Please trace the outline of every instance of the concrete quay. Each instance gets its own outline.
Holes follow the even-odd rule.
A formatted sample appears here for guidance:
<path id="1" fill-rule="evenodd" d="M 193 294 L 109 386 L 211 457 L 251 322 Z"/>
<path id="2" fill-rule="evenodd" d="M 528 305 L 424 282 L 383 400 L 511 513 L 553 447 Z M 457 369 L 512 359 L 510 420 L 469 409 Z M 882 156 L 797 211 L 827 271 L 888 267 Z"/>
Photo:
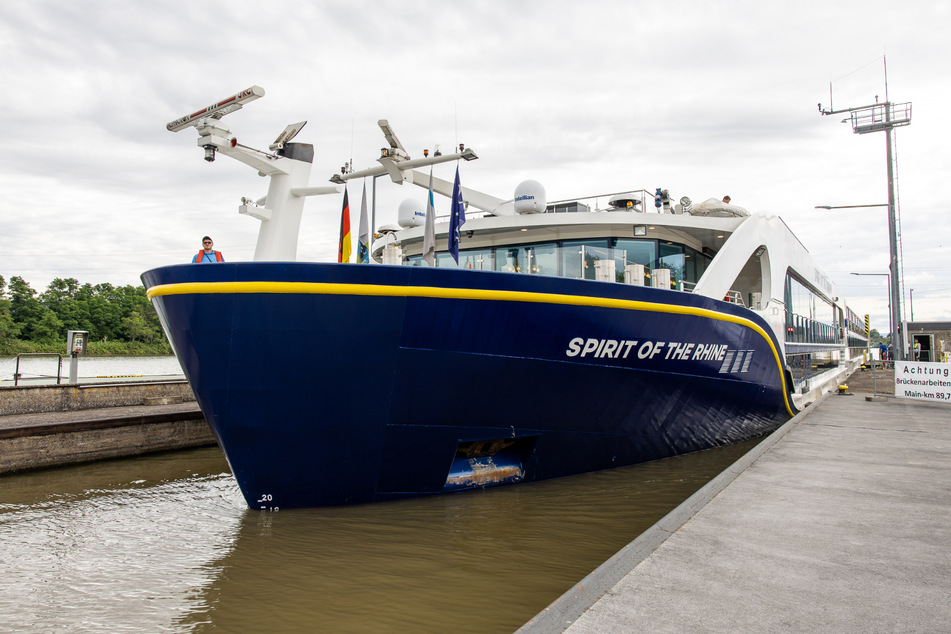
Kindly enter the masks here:
<path id="1" fill-rule="evenodd" d="M 187 385 L 130 384 L 106 386 L 49 386 L 45 388 L 4 389 L 0 395 L 0 474 L 171 450 L 215 444 L 215 440 L 203 415 Z"/>
<path id="2" fill-rule="evenodd" d="M 567 632 L 571 634 L 629 632 L 951 632 L 951 405 L 891 398 L 874 403 L 859 395 L 826 394 L 583 580 L 522 627 L 519 632 Z"/>

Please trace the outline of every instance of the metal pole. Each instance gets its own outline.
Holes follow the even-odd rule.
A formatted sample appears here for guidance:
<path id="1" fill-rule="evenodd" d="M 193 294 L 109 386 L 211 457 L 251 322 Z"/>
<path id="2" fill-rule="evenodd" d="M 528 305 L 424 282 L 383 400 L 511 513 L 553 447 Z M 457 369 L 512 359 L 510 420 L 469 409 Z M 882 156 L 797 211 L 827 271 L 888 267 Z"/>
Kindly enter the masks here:
<path id="1" fill-rule="evenodd" d="M 373 241 L 375 236 L 375 231 L 376 225 L 375 221 L 376 207 L 376 183 L 379 175 L 374 175 L 372 178 L 372 197 L 370 227 L 369 250 L 372 254 Z M 372 257 L 370 257 L 368 262 L 372 263 L 373 261 Z"/>
<path id="2" fill-rule="evenodd" d="M 898 329 L 901 322 L 900 299 L 900 286 L 898 262 L 898 246 L 895 195 L 892 144 L 893 127 L 889 127 L 885 130 L 886 137 L 887 172 L 888 186 L 888 209 L 890 260 L 889 264 L 893 352 L 895 360 L 905 360 L 904 347 L 903 342 L 899 340 Z M 885 108 L 886 121 L 891 120 L 891 104 L 886 101 Z"/>
<path id="3" fill-rule="evenodd" d="M 874 358 L 872 359 L 873 375 L 873 397 L 877 395 L 877 380 L 876 365 Z"/>
<path id="4" fill-rule="evenodd" d="M 69 376 L 68 380 L 69 384 L 78 384 L 78 353 L 74 351 L 71 354 L 69 372 Z"/>

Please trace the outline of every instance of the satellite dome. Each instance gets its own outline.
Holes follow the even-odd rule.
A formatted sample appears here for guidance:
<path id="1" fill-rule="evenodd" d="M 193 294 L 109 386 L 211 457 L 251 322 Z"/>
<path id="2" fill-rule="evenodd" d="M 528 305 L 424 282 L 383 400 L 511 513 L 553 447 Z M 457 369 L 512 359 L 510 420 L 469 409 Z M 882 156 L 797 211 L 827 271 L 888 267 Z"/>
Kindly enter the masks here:
<path id="1" fill-rule="evenodd" d="M 413 199 L 407 199 L 400 203 L 398 210 L 398 224 L 403 228 L 408 228 L 422 226 L 425 224 L 425 207 L 420 201 Z"/>
<path id="2" fill-rule="evenodd" d="M 547 204 L 546 192 L 542 184 L 533 180 L 527 180 L 519 184 L 515 190 L 514 203 L 515 211 L 520 214 L 533 213 L 541 213 L 545 212 Z"/>

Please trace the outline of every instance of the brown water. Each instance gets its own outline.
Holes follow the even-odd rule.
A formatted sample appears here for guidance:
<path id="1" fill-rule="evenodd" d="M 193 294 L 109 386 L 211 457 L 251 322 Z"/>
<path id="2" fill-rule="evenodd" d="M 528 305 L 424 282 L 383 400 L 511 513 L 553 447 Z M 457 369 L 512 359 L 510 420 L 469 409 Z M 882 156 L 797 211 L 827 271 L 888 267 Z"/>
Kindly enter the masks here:
<path id="1" fill-rule="evenodd" d="M 388 503 L 340 508 L 262 512 L 247 509 L 218 449 L 205 449 L 0 477 L 0 631 L 283 632 L 512 632 L 752 447 L 752 442 L 632 467 L 552 481 Z"/>

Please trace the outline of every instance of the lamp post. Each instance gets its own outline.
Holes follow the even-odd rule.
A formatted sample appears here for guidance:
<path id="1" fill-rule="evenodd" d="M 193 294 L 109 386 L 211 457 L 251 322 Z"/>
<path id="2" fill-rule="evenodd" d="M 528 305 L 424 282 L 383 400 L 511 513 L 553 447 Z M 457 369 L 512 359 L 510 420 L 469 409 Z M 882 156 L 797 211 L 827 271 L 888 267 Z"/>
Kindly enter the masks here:
<path id="1" fill-rule="evenodd" d="M 887 207 L 889 206 L 886 202 L 881 204 L 854 205 L 835 206 L 821 205 L 815 205 L 815 209 L 823 209 L 827 210 L 838 209 L 864 208 L 869 207 Z"/>
<path id="2" fill-rule="evenodd" d="M 914 288 L 910 289 L 910 305 L 911 321 L 914 322 L 913 303 L 913 296 Z"/>
<path id="3" fill-rule="evenodd" d="M 841 206 L 821 205 L 816 205 L 815 208 L 828 210 L 837 209 L 846 209 L 872 207 L 887 207 L 889 212 L 890 245 L 889 286 L 889 311 L 890 333 L 895 359 L 904 360 L 903 345 L 899 345 L 897 329 L 901 322 L 899 293 L 900 287 L 897 262 L 897 238 L 893 231 L 894 227 L 894 215 L 895 205 L 892 184 L 892 172 L 889 162 L 889 203 L 861 205 L 845 205 Z M 856 275 L 887 275 L 885 274 L 868 274 L 852 273 Z M 891 148 L 889 135 L 888 147 Z"/>

